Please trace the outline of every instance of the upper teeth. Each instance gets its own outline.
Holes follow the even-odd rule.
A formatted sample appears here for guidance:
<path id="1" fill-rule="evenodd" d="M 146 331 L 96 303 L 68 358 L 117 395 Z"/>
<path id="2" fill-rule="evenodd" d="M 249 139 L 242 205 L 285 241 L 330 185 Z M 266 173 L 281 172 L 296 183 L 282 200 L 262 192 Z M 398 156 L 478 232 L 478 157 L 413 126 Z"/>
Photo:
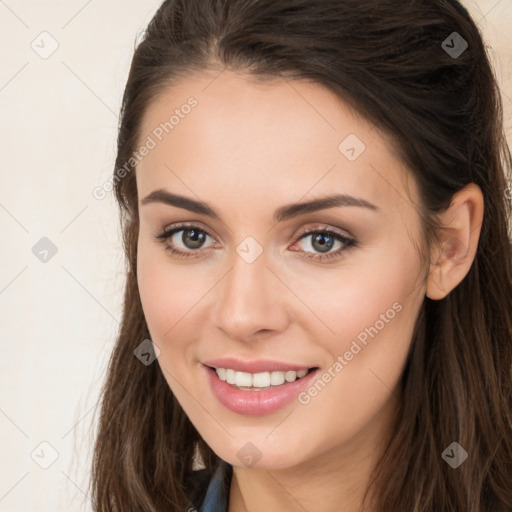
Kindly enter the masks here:
<path id="1" fill-rule="evenodd" d="M 259 388 L 281 385 L 286 381 L 289 382 L 293 382 L 297 379 L 303 377 L 309 370 L 302 370 L 297 372 L 291 370 L 286 372 L 282 371 L 264 372 L 252 374 L 246 372 L 236 371 L 232 369 L 216 368 L 215 370 L 219 378 L 229 384 L 235 385 L 239 387 L 261 387 Z"/>

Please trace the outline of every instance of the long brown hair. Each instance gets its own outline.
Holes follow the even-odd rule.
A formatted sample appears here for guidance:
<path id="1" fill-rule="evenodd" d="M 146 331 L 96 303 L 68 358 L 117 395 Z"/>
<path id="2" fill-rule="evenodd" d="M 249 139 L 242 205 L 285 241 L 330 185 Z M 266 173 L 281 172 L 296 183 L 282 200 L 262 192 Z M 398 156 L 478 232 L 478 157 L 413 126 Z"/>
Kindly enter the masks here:
<path id="1" fill-rule="evenodd" d="M 400 155 L 419 186 L 421 202 L 419 206 L 427 251 L 437 239 L 436 214 L 447 208 L 454 193 L 473 181 L 481 188 L 486 206 L 475 261 L 463 281 L 441 301 L 425 298 L 416 327 L 402 381 L 403 392 L 394 433 L 373 475 L 379 512 L 490 512 L 512 510 L 512 253 L 510 238 L 511 205 L 507 187 L 512 162 L 503 127 L 501 97 L 480 32 L 466 10 L 455 0 L 165 0 L 154 16 L 135 51 L 123 98 L 113 188 L 119 204 L 127 268 L 122 322 L 102 392 L 100 416 L 92 469 L 92 497 L 95 512 L 185 511 L 191 505 L 193 459 L 196 447 L 209 475 L 220 458 L 206 445 L 174 397 L 157 363 L 145 367 L 134 355 L 134 348 L 150 337 L 140 302 L 136 271 L 138 212 L 134 159 L 142 117 L 151 102 L 189 72 L 229 68 L 263 78 L 288 77 L 311 80 L 327 87 L 393 138 Z M 441 458 L 442 451 L 455 440 L 470 454 L 456 471 Z M 468 44 L 459 56 L 448 50 L 454 46 L 453 31 Z"/>

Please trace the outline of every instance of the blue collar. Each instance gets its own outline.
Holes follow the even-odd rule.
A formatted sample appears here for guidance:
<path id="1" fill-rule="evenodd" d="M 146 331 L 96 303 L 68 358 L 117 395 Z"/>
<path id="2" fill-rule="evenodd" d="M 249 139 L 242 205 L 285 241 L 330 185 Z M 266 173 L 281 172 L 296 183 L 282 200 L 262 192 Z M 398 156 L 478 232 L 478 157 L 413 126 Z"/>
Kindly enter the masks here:
<path id="1" fill-rule="evenodd" d="M 230 485 L 233 471 L 233 466 L 222 460 L 220 460 L 215 472 L 208 485 L 205 497 L 200 509 L 200 512 L 227 512 L 228 510 Z"/>

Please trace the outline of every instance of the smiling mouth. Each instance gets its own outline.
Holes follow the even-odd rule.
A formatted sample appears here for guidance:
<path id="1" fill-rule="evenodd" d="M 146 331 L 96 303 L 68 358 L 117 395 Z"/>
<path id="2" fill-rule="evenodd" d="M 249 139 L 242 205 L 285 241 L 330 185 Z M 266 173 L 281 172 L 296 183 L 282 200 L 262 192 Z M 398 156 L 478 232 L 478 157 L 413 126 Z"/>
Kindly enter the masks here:
<path id="1" fill-rule="evenodd" d="M 305 376 L 319 367 L 315 367 L 298 371 L 291 370 L 285 371 L 277 371 L 253 373 L 244 372 L 226 368 L 217 368 L 208 366 L 208 368 L 214 372 L 220 380 L 230 385 L 235 389 L 247 391 L 264 391 L 285 386 L 303 378 Z"/>

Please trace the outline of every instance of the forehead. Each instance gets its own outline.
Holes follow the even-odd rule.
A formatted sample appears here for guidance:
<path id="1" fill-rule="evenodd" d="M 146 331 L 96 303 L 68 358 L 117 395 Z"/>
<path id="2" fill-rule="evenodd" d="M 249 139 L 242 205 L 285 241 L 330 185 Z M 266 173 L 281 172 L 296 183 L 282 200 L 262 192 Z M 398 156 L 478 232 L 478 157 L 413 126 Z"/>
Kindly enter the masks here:
<path id="1" fill-rule="evenodd" d="M 137 180 L 140 197 L 154 189 L 170 185 L 185 190 L 183 181 L 199 195 L 219 189 L 220 183 L 228 194 L 231 187 L 239 193 L 242 189 L 250 200 L 251 192 L 256 197 L 283 196 L 292 201 L 309 192 L 318 195 L 335 188 L 337 192 L 365 192 L 367 200 L 382 202 L 382 192 L 386 191 L 390 200 L 393 191 L 405 197 L 404 178 L 407 173 L 402 163 L 396 156 L 391 138 L 365 119 L 328 89 L 320 84 L 283 78 L 259 83 L 256 78 L 227 70 L 222 72 L 197 74 L 186 77 L 166 89 L 150 104 L 145 113 L 139 134 L 139 147 L 151 138 L 153 147 L 137 165 Z"/>

